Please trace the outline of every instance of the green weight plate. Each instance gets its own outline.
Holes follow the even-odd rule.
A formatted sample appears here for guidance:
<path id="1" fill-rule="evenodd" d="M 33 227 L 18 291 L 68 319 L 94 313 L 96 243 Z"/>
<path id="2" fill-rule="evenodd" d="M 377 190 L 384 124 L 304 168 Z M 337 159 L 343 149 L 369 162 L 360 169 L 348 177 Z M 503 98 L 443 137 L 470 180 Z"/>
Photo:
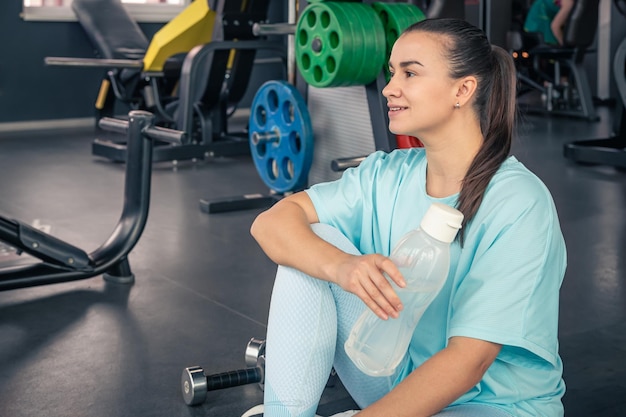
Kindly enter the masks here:
<path id="1" fill-rule="evenodd" d="M 361 7 L 364 5 L 345 5 L 329 4 L 332 14 L 329 13 L 330 21 L 329 27 L 333 28 L 338 35 L 329 39 L 331 47 L 335 47 L 335 39 L 340 43 L 337 48 L 331 49 L 331 53 L 325 60 L 327 70 L 335 68 L 332 82 L 326 87 L 334 87 L 358 84 L 358 67 L 359 58 L 363 48 L 363 40 L 358 37 L 358 32 L 359 22 L 355 20 L 352 11 L 352 7 Z M 324 11 L 321 18 L 325 18 L 326 14 Z"/>
<path id="2" fill-rule="evenodd" d="M 411 25 L 426 18 L 425 14 L 416 6 L 411 4 L 395 3 L 389 3 L 375 2 L 372 6 L 378 15 L 384 27 L 386 38 L 386 57 L 383 67 L 388 80 L 389 78 L 389 72 L 386 64 L 391 53 L 392 48 L 395 42 L 402 32 Z"/>
<path id="3" fill-rule="evenodd" d="M 416 6 L 411 4 L 395 3 L 389 3 L 376 2 L 372 6 L 380 18 L 383 24 L 386 36 L 387 51 L 390 52 L 393 45 L 401 33 L 412 24 L 425 19 L 426 17 L 422 11 Z"/>
<path id="4" fill-rule="evenodd" d="M 313 130 L 306 103 L 296 88 L 284 81 L 268 81 L 259 88 L 252 102 L 249 123 L 249 134 L 251 154 L 258 172 L 263 181 L 274 191 L 281 193 L 301 190 L 307 185 L 308 175 L 313 160 Z"/>
<path id="5" fill-rule="evenodd" d="M 343 26 L 350 29 L 345 32 L 350 34 L 349 44 L 351 51 L 350 57 L 345 57 L 339 74 L 340 81 L 336 82 L 333 86 L 346 86 L 367 84 L 375 80 L 385 59 L 384 53 L 385 49 L 384 34 L 384 29 L 376 13 L 369 5 L 358 4 L 350 5 L 337 5 L 336 10 L 337 17 L 340 22 L 344 22 Z"/>
<path id="6" fill-rule="evenodd" d="M 367 84 L 376 79 L 384 62 L 386 62 L 384 28 L 378 16 L 371 6 L 362 4 L 356 4 L 351 7 L 343 8 L 347 21 L 359 23 L 352 25 L 352 47 L 354 51 L 354 55 L 351 61 L 347 62 L 346 68 L 347 72 L 346 79 L 349 81 L 344 85 Z M 358 80 L 356 83 L 351 80 Z"/>
<path id="7" fill-rule="evenodd" d="M 368 84 L 376 78 L 386 58 L 384 55 L 385 47 L 384 29 L 376 13 L 370 6 L 358 3 L 320 3 L 309 4 L 299 19 L 296 30 L 296 59 L 299 70 L 306 82 L 315 87 L 332 87 Z"/>
<path id="8" fill-rule="evenodd" d="M 388 58 L 386 54 L 386 45 L 383 25 L 374 9 L 370 6 L 352 9 L 356 19 L 361 23 L 357 28 L 357 39 L 361 40 L 361 46 L 357 46 L 356 50 L 361 52 L 359 57 L 354 61 L 354 66 L 359 69 L 355 78 L 369 80 L 362 83 L 365 84 L 374 81 L 380 72 L 381 68 L 385 66 Z"/>
<path id="9" fill-rule="evenodd" d="M 299 69 L 304 79 L 311 85 L 318 87 L 334 86 L 337 80 L 343 76 L 341 65 L 342 60 L 349 59 L 352 52 L 350 45 L 352 37 L 350 27 L 344 28 L 339 23 L 339 19 L 335 10 L 326 4 L 319 3 L 309 5 L 299 20 L 296 31 L 297 36 L 296 45 L 296 58 Z"/>

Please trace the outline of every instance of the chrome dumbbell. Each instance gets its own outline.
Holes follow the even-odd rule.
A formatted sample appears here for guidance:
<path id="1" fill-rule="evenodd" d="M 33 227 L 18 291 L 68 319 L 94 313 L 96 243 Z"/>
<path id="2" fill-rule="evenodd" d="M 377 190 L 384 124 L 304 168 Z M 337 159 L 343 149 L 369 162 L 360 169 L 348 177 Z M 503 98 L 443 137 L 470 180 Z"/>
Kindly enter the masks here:
<path id="1" fill-rule="evenodd" d="M 258 383 L 263 390 L 265 366 L 265 341 L 252 338 L 246 347 L 245 361 L 247 368 L 218 374 L 206 375 L 201 367 L 197 366 L 188 367 L 183 370 L 181 378 L 181 387 L 183 398 L 186 404 L 191 406 L 201 404 L 206 400 L 208 391 L 212 391 L 222 389 L 254 383 Z"/>

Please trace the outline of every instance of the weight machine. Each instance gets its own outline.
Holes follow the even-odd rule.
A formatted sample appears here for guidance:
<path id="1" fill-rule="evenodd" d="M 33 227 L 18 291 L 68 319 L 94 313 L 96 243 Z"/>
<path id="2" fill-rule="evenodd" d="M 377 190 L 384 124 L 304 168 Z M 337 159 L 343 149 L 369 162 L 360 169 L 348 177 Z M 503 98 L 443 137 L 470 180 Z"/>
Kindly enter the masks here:
<path id="1" fill-rule="evenodd" d="M 513 52 L 521 87 L 518 93 L 518 97 L 533 91 L 540 92 L 542 99 L 541 105 L 521 105 L 527 112 L 574 117 L 595 121 L 600 120 L 595 111 L 591 90 L 584 66 L 584 57 L 592 51 L 591 47 L 595 39 L 598 25 L 599 0 L 577 0 L 568 18 L 564 30 L 564 46 L 545 45 L 540 34 L 521 32 L 522 49 Z M 569 81 L 563 82 L 563 76 L 567 76 Z"/>
<path id="2" fill-rule="evenodd" d="M 127 256 L 139 240 L 147 221 L 150 197 L 153 143 L 157 141 L 177 144 L 183 142 L 185 133 L 154 126 L 154 115 L 144 111 L 131 111 L 128 121 L 106 118 L 100 119 L 100 125 L 103 129 L 126 134 L 128 145 L 128 155 L 125 172 L 124 204 L 121 216 L 111 235 L 99 248 L 88 254 L 81 249 L 27 224 L 21 221 L 0 216 L 0 242 L 5 242 L 20 253 L 24 252 L 36 258 L 37 262 L 30 263 L 0 270 L 0 291 L 85 279 L 103 274 L 106 281 L 129 285 L 135 281 Z"/>
<path id="3" fill-rule="evenodd" d="M 617 114 L 620 114 L 618 130 L 614 135 L 608 138 L 600 139 L 592 139 L 572 142 L 564 145 L 564 156 L 573 161 L 580 163 L 596 164 L 607 165 L 622 168 L 626 168 L 626 38 L 619 45 L 615 53 L 613 61 L 613 74 L 617 87 L 620 99 Z M 626 17 L 626 6 L 623 1 L 615 0 L 616 7 L 622 15 L 622 17 Z"/>
<path id="4" fill-rule="evenodd" d="M 96 102 L 97 117 L 112 117 L 116 103 L 124 103 L 133 109 L 146 110 L 154 113 L 156 125 L 185 132 L 184 140 L 181 144 L 155 143 L 154 162 L 176 160 L 200 159 L 210 156 L 229 156 L 249 153 L 246 131 L 233 132 L 228 128 L 229 119 L 246 92 L 257 53 L 261 50 L 269 51 L 284 61 L 285 49 L 284 43 L 255 38 L 252 32 L 253 25 L 267 20 L 269 0 L 195 0 L 179 15 L 157 32 L 149 44 L 142 32 L 123 7 L 120 0 L 74 0 L 72 6 L 80 22 L 102 58 L 67 58 L 49 57 L 44 61 L 49 65 L 70 65 L 108 68 Z M 125 162 L 127 149 L 125 141 L 106 141 L 95 139 L 92 146 L 92 154 L 116 161 Z"/>

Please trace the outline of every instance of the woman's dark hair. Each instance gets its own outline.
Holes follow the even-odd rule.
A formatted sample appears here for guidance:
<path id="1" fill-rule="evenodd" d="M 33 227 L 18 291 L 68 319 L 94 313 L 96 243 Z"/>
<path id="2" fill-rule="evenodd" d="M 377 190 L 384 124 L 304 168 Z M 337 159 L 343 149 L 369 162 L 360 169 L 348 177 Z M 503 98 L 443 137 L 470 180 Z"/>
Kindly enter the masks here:
<path id="1" fill-rule="evenodd" d="M 457 209 L 465 215 L 459 239 L 462 245 L 465 227 L 475 215 L 481 203 L 486 189 L 491 179 L 510 153 L 516 114 L 516 74 L 513 60 L 505 50 L 490 43 L 484 32 L 464 20 L 452 19 L 426 19 L 410 26 L 405 32 L 424 32 L 442 36 L 445 46 L 444 57 L 448 59 L 451 78 L 456 79 L 471 75 L 477 78 L 477 87 L 473 104 L 480 119 L 480 125 L 484 140 L 482 145 L 470 166 L 464 178 L 457 205 Z"/>

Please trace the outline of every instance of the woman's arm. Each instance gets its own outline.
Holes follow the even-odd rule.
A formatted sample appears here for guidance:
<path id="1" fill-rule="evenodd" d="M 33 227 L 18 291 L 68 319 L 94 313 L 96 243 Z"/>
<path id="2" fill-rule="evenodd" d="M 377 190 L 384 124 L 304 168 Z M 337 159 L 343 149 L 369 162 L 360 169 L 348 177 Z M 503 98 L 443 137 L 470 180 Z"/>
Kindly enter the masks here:
<path id="1" fill-rule="evenodd" d="M 276 263 L 295 268 L 311 276 L 340 285 L 344 290 L 354 293 L 365 302 L 367 306 L 381 318 L 396 317 L 402 308 L 400 300 L 382 272 L 386 272 L 399 286 L 404 286 L 403 278 L 391 260 L 379 254 L 356 256 L 345 253 L 317 236 L 312 230 L 310 225 L 319 221 L 314 205 L 308 195 L 304 191 L 285 198 L 257 217 L 251 228 L 251 233 L 266 254 Z"/>
<path id="2" fill-rule="evenodd" d="M 574 0 L 562 0 L 560 9 L 553 19 L 551 23 L 551 29 L 555 37 L 560 45 L 563 45 L 564 39 L 564 27 L 568 17 L 572 9 L 574 4 Z"/>
<path id="3" fill-rule="evenodd" d="M 340 252 L 320 243 L 310 228 L 310 224 L 319 222 L 314 206 L 306 193 L 302 192 L 287 197 L 281 200 L 268 210 L 260 214 L 254 221 L 251 228 L 251 233 L 263 250 L 272 260 L 278 264 L 297 268 L 311 275 L 321 278 L 328 277 L 329 273 L 321 269 L 326 266 L 315 261 L 306 253 L 314 253 L 310 247 L 314 245 L 320 245 L 322 250 L 328 251 L 330 256 L 340 256 Z"/>
<path id="4" fill-rule="evenodd" d="M 451 337 L 448 346 L 436 354 L 415 370 L 387 395 L 358 414 L 359 417 L 423 417 L 431 416 L 449 405 L 481 381 L 484 374 L 500 352 L 501 345 L 477 339 L 462 337 Z"/>

